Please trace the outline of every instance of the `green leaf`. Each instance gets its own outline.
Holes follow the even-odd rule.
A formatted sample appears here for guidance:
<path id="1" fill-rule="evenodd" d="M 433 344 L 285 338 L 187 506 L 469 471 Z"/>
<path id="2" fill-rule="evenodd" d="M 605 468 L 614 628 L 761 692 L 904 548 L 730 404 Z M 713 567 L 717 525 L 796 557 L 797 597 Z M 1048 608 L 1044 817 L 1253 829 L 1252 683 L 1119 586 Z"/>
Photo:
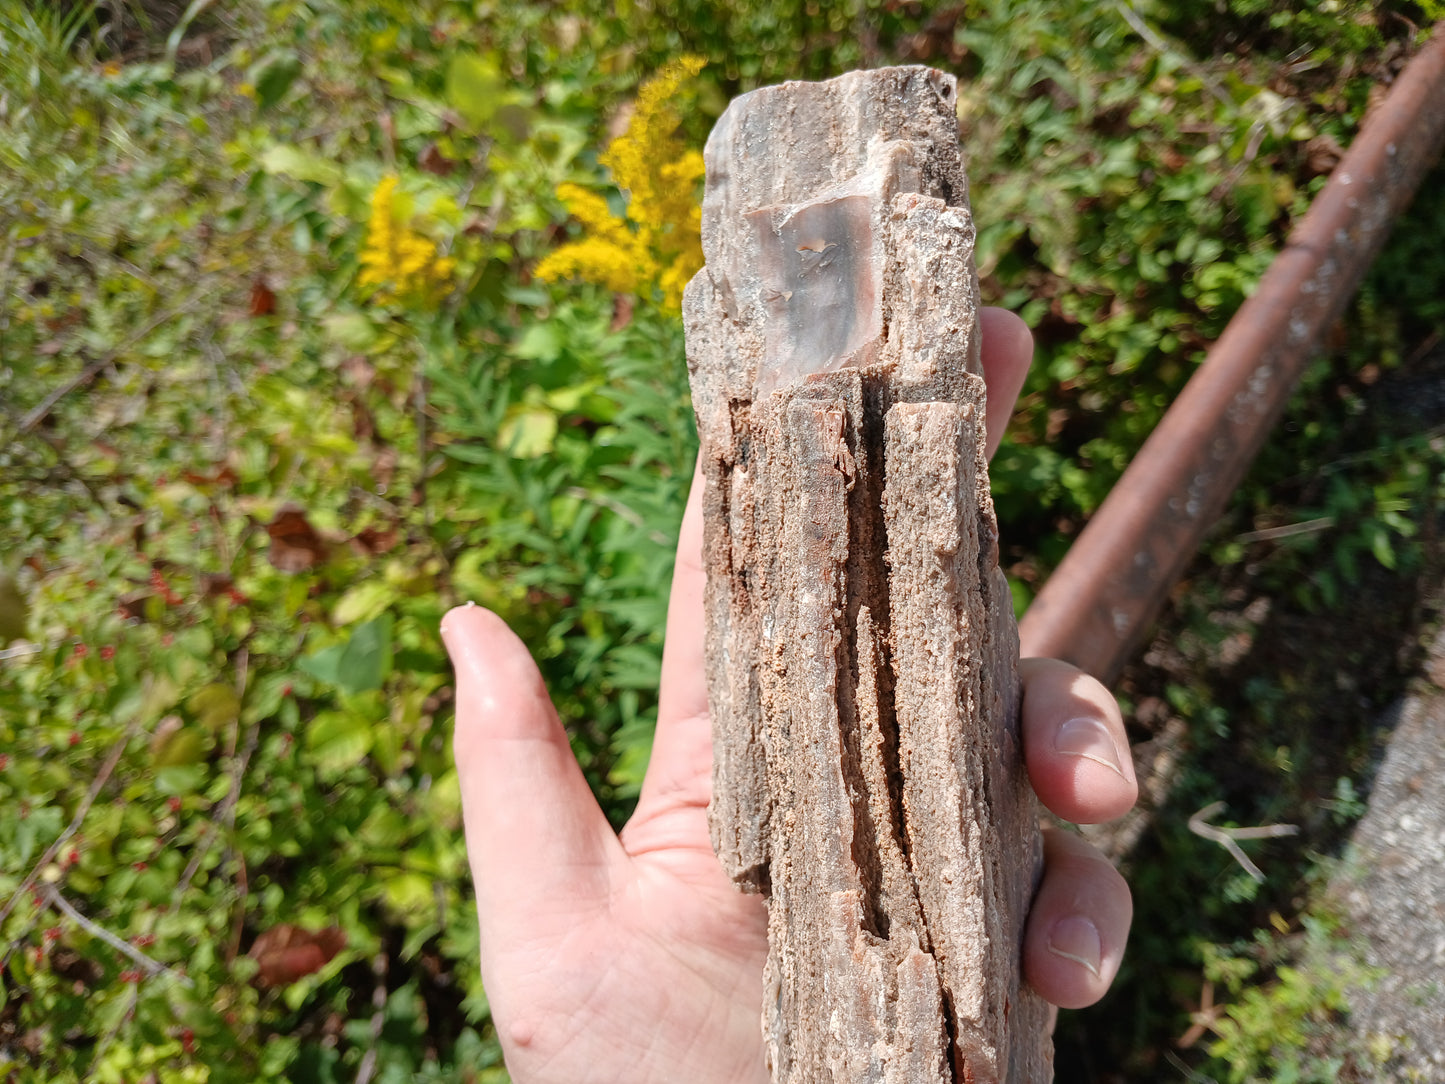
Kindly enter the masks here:
<path id="1" fill-rule="evenodd" d="M 154 774 L 155 790 L 163 796 L 184 796 L 196 792 L 205 780 L 205 765 L 195 764 L 159 767 Z"/>
<path id="2" fill-rule="evenodd" d="M 153 673 L 146 682 L 139 710 L 139 722 L 146 723 L 158 718 L 178 702 L 180 695 L 180 690 L 174 680 L 165 674 Z"/>
<path id="3" fill-rule="evenodd" d="M 323 324 L 329 336 L 339 344 L 354 352 L 365 353 L 375 346 L 379 338 L 376 327 L 366 315 L 355 311 L 330 314 L 323 318 Z"/>
<path id="4" fill-rule="evenodd" d="M 330 187 L 339 183 L 343 176 L 341 168 L 330 160 L 291 145 L 279 144 L 270 147 L 260 155 L 259 162 L 267 173 L 290 176 L 298 180 L 314 182 Z"/>
<path id="5" fill-rule="evenodd" d="M 590 381 L 583 384 L 556 389 L 545 394 L 544 400 L 548 406 L 560 413 L 565 414 L 575 413 L 580 407 L 601 385 L 601 381 Z"/>
<path id="6" fill-rule="evenodd" d="M 304 672 L 329 686 L 338 684 L 338 669 L 345 645 L 337 644 L 297 660 L 298 667 Z"/>
<path id="7" fill-rule="evenodd" d="M 390 615 L 384 615 L 357 627 L 338 660 L 336 674 L 336 684 L 346 692 L 357 693 L 379 689 L 391 671 L 392 659 L 392 619 Z"/>
<path id="8" fill-rule="evenodd" d="M 192 696 L 186 705 L 198 723 L 212 734 L 237 721 L 240 711 L 240 702 L 231 686 L 227 684 L 215 683 L 204 687 Z"/>
<path id="9" fill-rule="evenodd" d="M 394 586 L 381 579 L 370 579 L 358 584 L 346 592 L 334 607 L 332 618 L 335 625 L 342 627 L 377 618 L 398 596 L 398 591 Z"/>
<path id="10" fill-rule="evenodd" d="M 433 879 L 418 873 L 404 872 L 387 880 L 384 886 L 384 898 L 386 905 L 404 919 L 419 917 L 434 912 L 436 906 Z"/>
<path id="11" fill-rule="evenodd" d="M 1393 571 L 1397 565 L 1396 556 L 1387 531 L 1378 525 L 1372 525 L 1370 532 L 1370 546 L 1372 554 L 1381 565 Z"/>
<path id="12" fill-rule="evenodd" d="M 552 449 L 558 428 L 556 413 L 543 407 L 525 406 L 520 405 L 510 409 L 498 432 L 499 446 L 516 458 L 531 459 L 548 454 Z"/>
<path id="13" fill-rule="evenodd" d="M 516 342 L 511 351 L 514 356 L 521 359 L 550 363 L 559 357 L 565 341 L 563 331 L 550 322 L 533 323 L 526 329 Z"/>
<path id="14" fill-rule="evenodd" d="M 495 114 L 504 85 L 496 59 L 471 52 L 460 52 L 453 57 L 447 71 L 445 87 L 446 103 L 476 130 L 480 130 Z"/>
<path id="15" fill-rule="evenodd" d="M 494 130 L 494 134 L 499 140 L 506 135 L 513 144 L 524 144 L 535 125 L 535 115 L 533 111 L 520 104 L 514 102 L 499 106 L 496 110 Z"/>
<path id="16" fill-rule="evenodd" d="M 369 848 L 393 850 L 399 848 L 410 837 L 410 825 L 408 819 L 391 805 L 378 805 L 367 817 L 358 830 L 357 838 Z"/>
<path id="17" fill-rule="evenodd" d="M 608 680 L 618 689 L 651 690 L 657 688 L 660 676 L 660 655 L 656 649 L 641 645 L 623 645 L 614 649 L 609 656 L 607 671 Z"/>
<path id="18" fill-rule="evenodd" d="M 264 112 L 277 104 L 286 94 L 301 71 L 301 61 L 293 51 L 287 50 L 274 52 L 261 59 L 250 69 L 249 80 L 255 89 L 258 108 Z"/>
<path id="19" fill-rule="evenodd" d="M 182 727 L 164 738 L 154 752 L 153 763 L 156 768 L 177 767 L 198 764 L 205 759 L 205 741 L 200 731 L 194 727 Z"/>
<path id="20" fill-rule="evenodd" d="M 357 764 L 370 752 L 374 739 L 372 724 L 362 716 L 353 712 L 332 711 L 319 713 L 307 727 L 306 745 L 320 768 L 328 772 L 340 772 Z"/>
<path id="21" fill-rule="evenodd" d="M 29 612 L 27 602 L 13 579 L 0 573 L 0 646 L 4 646 L 12 640 L 25 638 Z"/>
<path id="22" fill-rule="evenodd" d="M 425 807 L 429 816 L 436 824 L 449 831 L 454 831 L 460 828 L 462 811 L 459 776 L 455 770 L 449 769 L 436 780 L 425 798 Z"/>

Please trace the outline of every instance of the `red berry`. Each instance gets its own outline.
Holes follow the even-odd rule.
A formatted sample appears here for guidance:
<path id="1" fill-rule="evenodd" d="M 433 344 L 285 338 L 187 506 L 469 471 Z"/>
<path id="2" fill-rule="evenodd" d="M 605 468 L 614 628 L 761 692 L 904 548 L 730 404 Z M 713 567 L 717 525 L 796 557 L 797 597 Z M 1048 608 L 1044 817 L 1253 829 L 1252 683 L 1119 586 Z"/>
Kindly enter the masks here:
<path id="1" fill-rule="evenodd" d="M 174 643 L 174 635 L 168 632 L 163 634 L 161 642 L 163 647 L 171 647 Z"/>
<path id="2" fill-rule="evenodd" d="M 290 697 L 293 692 L 293 688 L 292 684 L 288 683 L 283 687 L 282 694 L 283 698 Z"/>
<path id="3" fill-rule="evenodd" d="M 137 872 L 144 872 L 148 867 L 146 861 L 138 861 L 134 863 L 132 868 Z"/>
<path id="4" fill-rule="evenodd" d="M 107 661 L 114 659 L 117 650 L 112 646 L 107 645 L 102 647 L 99 654 L 102 660 Z"/>
<path id="5" fill-rule="evenodd" d="M 182 801 L 177 797 L 170 797 L 167 802 L 168 807 L 172 813 L 179 813 L 182 808 Z"/>
<path id="6" fill-rule="evenodd" d="M 67 864 L 73 866 L 79 863 L 80 857 L 78 849 L 72 847 L 67 856 Z"/>
<path id="7" fill-rule="evenodd" d="M 73 650 L 73 657 L 82 659 L 88 655 L 88 647 L 83 643 L 77 643 Z"/>
<path id="8" fill-rule="evenodd" d="M 141 934 L 132 939 L 134 945 L 138 948 L 144 948 L 148 947 L 154 943 L 155 939 L 154 935 L 150 934 Z"/>
<path id="9" fill-rule="evenodd" d="M 0 771 L 4 771 L 8 767 L 9 755 L 7 754 L 0 754 Z"/>
<path id="10" fill-rule="evenodd" d="M 46 943 L 54 942 L 60 938 L 62 933 L 60 928 L 58 926 L 48 928 L 44 931 L 43 938 Z"/>
<path id="11" fill-rule="evenodd" d="M 140 983 L 142 975 L 140 971 L 136 969 L 128 969 L 121 972 L 118 979 L 123 983 Z"/>
<path id="12" fill-rule="evenodd" d="M 189 1028 L 185 1028 L 181 1034 L 181 1039 L 184 1051 L 188 1054 L 195 1054 L 195 1049 L 194 1034 L 193 1030 Z"/>
<path id="13" fill-rule="evenodd" d="M 72 732 L 69 737 L 69 744 L 71 748 L 81 743 L 82 738 L 79 732 Z"/>

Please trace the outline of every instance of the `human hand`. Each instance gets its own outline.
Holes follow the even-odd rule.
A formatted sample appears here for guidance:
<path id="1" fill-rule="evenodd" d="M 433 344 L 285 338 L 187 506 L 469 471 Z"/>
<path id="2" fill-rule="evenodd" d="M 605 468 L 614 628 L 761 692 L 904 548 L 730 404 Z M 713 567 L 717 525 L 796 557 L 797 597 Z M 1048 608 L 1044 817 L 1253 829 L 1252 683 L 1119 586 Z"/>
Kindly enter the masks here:
<path id="1" fill-rule="evenodd" d="M 733 887 L 712 851 L 706 817 L 711 791 L 712 744 L 704 675 L 701 481 L 696 478 L 682 525 L 669 608 L 657 729 L 649 768 L 635 812 L 619 836 L 613 832 L 590 792 L 528 650 L 494 613 L 472 605 L 451 610 L 442 621 L 442 633 L 457 673 L 456 760 L 461 783 L 467 843 L 480 916 L 482 973 L 509 1070 L 518 1084 L 767 1082 L 761 1035 L 762 975 L 767 949 L 765 904 Z M 1061 661 L 1033 659 L 1021 663 L 1023 744 L 1031 783 L 1042 803 L 1062 819 L 1088 823 L 1113 819 L 1134 805 L 1137 788 L 1119 709 L 1105 687 Z M 1119 967 L 1132 915 L 1130 891 L 1106 859 L 1076 835 L 1049 829 L 1045 837 L 1046 871 L 1028 917 L 1024 951 L 1025 975 L 1052 1004 L 1073 1008 L 1091 1004 L 1104 994 Z M 990 455 L 996 449 L 1029 365 L 1033 345 L 1026 325 L 1002 309 L 980 315 Z"/>

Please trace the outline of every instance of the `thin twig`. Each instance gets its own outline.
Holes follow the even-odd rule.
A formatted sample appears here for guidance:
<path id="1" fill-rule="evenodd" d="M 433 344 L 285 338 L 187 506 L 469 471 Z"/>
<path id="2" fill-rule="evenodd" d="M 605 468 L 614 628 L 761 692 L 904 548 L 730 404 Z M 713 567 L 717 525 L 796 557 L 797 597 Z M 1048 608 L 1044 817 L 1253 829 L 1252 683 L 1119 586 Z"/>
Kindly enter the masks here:
<path id="1" fill-rule="evenodd" d="M 1171 1051 L 1165 1050 L 1164 1055 L 1165 1059 L 1176 1069 L 1192 1084 L 1216 1084 L 1214 1078 L 1199 1074 L 1192 1069 Z"/>
<path id="2" fill-rule="evenodd" d="M 55 456 L 54 467 L 39 467 L 46 472 L 41 484 L 62 484 L 66 481 L 73 481 L 82 488 L 97 506 L 104 510 L 109 511 L 107 504 L 85 476 L 66 460 L 64 442 L 53 435 L 42 431 L 27 434 L 20 428 L 21 422 L 15 422 L 17 435 L 28 435 L 46 445 Z M 58 479 L 53 478 L 57 473 L 64 477 Z M 13 415 L 6 411 L 7 417 L 13 418 Z"/>
<path id="3" fill-rule="evenodd" d="M 426 349 L 418 342 L 418 355 L 414 378 L 414 391 L 413 395 L 417 446 L 418 474 L 414 489 L 417 501 L 423 510 L 425 530 L 430 534 L 432 526 L 432 508 L 426 500 L 428 430 L 427 423 L 428 383 L 426 373 Z"/>
<path id="4" fill-rule="evenodd" d="M 1269 541 L 1327 530 L 1335 525 L 1335 517 L 1323 517 L 1305 521 L 1247 532 L 1236 536 L 1235 541 L 1244 544 L 1260 541 Z"/>
<path id="5" fill-rule="evenodd" d="M 1188 821 L 1189 830 L 1198 836 L 1219 843 L 1258 884 L 1265 880 L 1265 875 L 1248 857 L 1236 841 L 1242 839 L 1273 838 L 1296 835 L 1300 830 L 1298 825 L 1280 824 L 1243 828 L 1221 828 L 1208 823 L 1209 819 L 1224 810 L 1226 802 L 1216 801 L 1196 812 Z"/>
<path id="6" fill-rule="evenodd" d="M 128 727 L 125 733 L 113 746 L 86 794 L 79 805 L 70 823 L 44 853 L 0 912 L 0 925 L 8 917 L 20 900 L 32 887 L 43 869 L 52 861 L 66 841 L 78 830 L 88 811 L 113 772 L 132 735 L 133 727 Z"/>
<path id="7" fill-rule="evenodd" d="M 174 307 L 156 315 L 121 345 L 94 361 L 73 378 L 55 389 L 38 405 L 23 418 L 20 424 L 20 433 L 28 433 L 50 414 L 59 401 L 72 392 L 88 384 L 126 352 L 168 321 L 186 313 L 199 298 L 193 295 L 182 305 Z"/>
<path id="8" fill-rule="evenodd" d="M 0 661 L 36 654 L 44 650 L 43 645 L 37 644 L 22 643 L 12 647 L 0 650 Z"/>
<path id="9" fill-rule="evenodd" d="M 214 0 L 192 0 L 166 40 L 164 59 L 165 67 L 173 73 L 182 41 L 192 22 L 214 3 Z"/>
<path id="10" fill-rule="evenodd" d="M 1116 0 L 1116 6 L 1125 20 L 1145 42 L 1163 55 L 1174 57 L 1209 90 L 1213 96 L 1233 112 L 1238 112 L 1238 105 L 1209 73 L 1187 56 L 1172 48 L 1136 11 L 1129 0 Z"/>
<path id="11" fill-rule="evenodd" d="M 124 1013 L 120 1015 L 110 1029 L 95 1046 L 90 1069 L 87 1073 L 86 1079 L 95 1079 L 96 1073 L 96 1068 L 100 1063 L 103 1054 L 114 1041 L 122 1029 L 133 1017 L 138 1006 L 139 996 L 139 984 L 133 984 L 128 1005 Z"/>
<path id="12" fill-rule="evenodd" d="M 31 932 L 39 923 L 42 912 L 36 909 L 30 916 L 27 922 L 10 940 L 0 961 L 0 974 L 5 972 L 15 952 L 25 945 Z"/>
<path id="13" fill-rule="evenodd" d="M 232 772 L 231 787 L 217 812 L 210 822 L 203 840 L 198 843 L 182 875 L 175 891 L 175 896 L 178 900 L 187 891 L 205 856 L 209 854 L 216 835 L 223 825 L 228 831 L 234 827 L 235 810 L 240 794 L 242 781 L 250 760 L 258 745 L 260 724 L 259 719 L 251 726 Z"/>
<path id="14" fill-rule="evenodd" d="M 93 936 L 130 958 L 154 976 L 167 975 L 187 987 L 193 987 L 194 983 L 184 974 L 156 961 L 126 941 L 111 933 L 82 914 L 69 903 L 54 885 L 49 885 L 45 888 L 50 904 Z"/>
<path id="15" fill-rule="evenodd" d="M 237 888 L 237 898 L 233 906 L 233 913 L 231 936 L 227 949 L 225 961 L 228 968 L 238 955 L 243 932 L 246 910 L 245 904 L 249 891 L 248 869 L 243 851 L 238 851 Z"/>
<path id="16" fill-rule="evenodd" d="M 384 1024 L 384 1013 L 387 997 L 386 980 L 388 965 L 386 953 L 381 951 L 373 959 L 373 969 L 375 980 L 372 997 L 373 1013 L 370 1023 L 370 1032 L 371 1042 L 361 1061 L 356 1079 L 356 1084 L 368 1084 L 374 1074 L 378 1057 L 378 1045 Z"/>
<path id="17" fill-rule="evenodd" d="M 6 360 L 7 337 L 10 324 L 10 282 L 16 243 L 12 235 L 8 242 L 3 260 L 0 260 L 0 364 L 4 364 Z"/>

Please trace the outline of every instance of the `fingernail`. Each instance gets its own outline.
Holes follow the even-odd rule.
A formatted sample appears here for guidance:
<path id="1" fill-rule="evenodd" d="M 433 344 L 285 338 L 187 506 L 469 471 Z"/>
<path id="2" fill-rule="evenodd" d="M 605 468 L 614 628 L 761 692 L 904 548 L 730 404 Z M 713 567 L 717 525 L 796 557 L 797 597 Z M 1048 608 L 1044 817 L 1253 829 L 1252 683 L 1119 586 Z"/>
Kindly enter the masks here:
<path id="1" fill-rule="evenodd" d="M 1113 737 L 1104 723 L 1097 718 L 1082 717 L 1067 721 L 1057 732 L 1054 747 L 1057 753 L 1085 758 L 1110 768 L 1128 783 L 1133 781 L 1125 767 Z"/>
<path id="2" fill-rule="evenodd" d="M 439 632 L 449 655 L 455 664 L 457 656 L 455 638 L 454 615 L 476 606 L 474 602 L 468 601 L 462 606 L 456 607 L 443 616 L 439 626 Z"/>
<path id="3" fill-rule="evenodd" d="M 1093 922 L 1082 916 L 1074 915 L 1057 920 L 1050 930 L 1046 947 L 1051 954 L 1076 962 L 1089 970 L 1096 978 L 1101 977 L 1102 948 L 1100 935 Z"/>

